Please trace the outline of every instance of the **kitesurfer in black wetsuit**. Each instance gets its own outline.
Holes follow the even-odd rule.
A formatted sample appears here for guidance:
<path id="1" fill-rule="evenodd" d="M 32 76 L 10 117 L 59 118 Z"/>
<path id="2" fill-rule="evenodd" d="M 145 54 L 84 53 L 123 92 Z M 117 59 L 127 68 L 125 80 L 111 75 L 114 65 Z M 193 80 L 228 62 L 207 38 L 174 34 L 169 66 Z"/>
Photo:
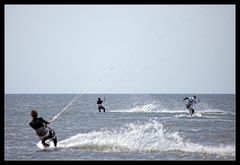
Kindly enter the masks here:
<path id="1" fill-rule="evenodd" d="M 185 97 L 183 100 L 183 101 L 188 100 L 188 103 L 186 104 L 186 108 L 189 110 L 191 115 L 195 114 L 194 113 L 193 104 L 196 104 L 197 103 L 195 94 L 193 97 Z"/>
<path id="2" fill-rule="evenodd" d="M 105 107 L 102 105 L 103 101 L 107 100 L 105 98 L 104 96 L 104 100 L 100 100 L 102 99 L 100 98 L 99 97 L 97 101 L 98 107 L 99 112 L 101 112 L 101 110 L 102 108 L 104 113 L 105 111 Z"/>
<path id="3" fill-rule="evenodd" d="M 31 113 L 32 119 L 32 120 L 29 124 L 36 132 L 36 133 L 40 140 L 42 140 L 42 143 L 45 148 L 49 146 L 50 145 L 44 142 L 48 139 L 51 139 L 51 137 L 53 141 L 56 148 L 57 143 L 57 139 L 55 135 L 55 131 L 51 129 L 48 126 L 47 128 L 47 124 L 50 124 L 50 122 L 46 121 L 42 118 L 40 116 L 38 119 L 38 113 L 34 110 L 33 109 Z"/>

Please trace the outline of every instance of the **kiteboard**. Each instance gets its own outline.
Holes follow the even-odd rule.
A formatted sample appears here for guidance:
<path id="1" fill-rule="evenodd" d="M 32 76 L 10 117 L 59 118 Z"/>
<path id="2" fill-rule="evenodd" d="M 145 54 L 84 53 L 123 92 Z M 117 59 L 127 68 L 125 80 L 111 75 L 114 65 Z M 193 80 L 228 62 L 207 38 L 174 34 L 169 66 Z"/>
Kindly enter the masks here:
<path id="1" fill-rule="evenodd" d="M 194 114 L 190 115 L 190 117 L 201 117 L 201 113 L 195 112 Z"/>
<path id="2" fill-rule="evenodd" d="M 48 139 L 44 142 L 49 145 L 48 147 L 44 147 L 42 143 L 42 141 L 40 141 L 36 144 L 38 148 L 44 150 L 44 149 L 48 149 L 55 148 L 54 143 L 52 139 Z"/>

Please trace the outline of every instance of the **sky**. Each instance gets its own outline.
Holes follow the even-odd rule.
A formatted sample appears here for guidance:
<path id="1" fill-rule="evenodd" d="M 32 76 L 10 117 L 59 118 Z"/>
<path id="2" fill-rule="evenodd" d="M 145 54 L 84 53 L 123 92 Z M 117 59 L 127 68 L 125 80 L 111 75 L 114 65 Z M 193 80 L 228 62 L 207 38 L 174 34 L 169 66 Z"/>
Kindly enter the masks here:
<path id="1" fill-rule="evenodd" d="M 236 73 L 235 50 L 235 5 L 5 5 L 4 27 L 5 37 L 5 71 L 5 93 L 161 93 L 226 93 L 235 94 L 235 77 Z"/>

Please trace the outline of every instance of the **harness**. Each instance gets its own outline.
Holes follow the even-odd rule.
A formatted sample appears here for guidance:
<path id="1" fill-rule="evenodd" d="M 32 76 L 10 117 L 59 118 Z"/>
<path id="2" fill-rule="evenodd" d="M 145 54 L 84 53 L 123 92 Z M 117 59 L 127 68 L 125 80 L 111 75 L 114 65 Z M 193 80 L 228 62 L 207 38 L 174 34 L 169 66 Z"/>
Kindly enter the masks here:
<path id="1" fill-rule="evenodd" d="M 40 140 L 44 139 L 45 137 L 49 136 L 49 132 L 48 128 L 45 128 L 44 126 L 39 128 L 36 130 L 36 133 Z"/>

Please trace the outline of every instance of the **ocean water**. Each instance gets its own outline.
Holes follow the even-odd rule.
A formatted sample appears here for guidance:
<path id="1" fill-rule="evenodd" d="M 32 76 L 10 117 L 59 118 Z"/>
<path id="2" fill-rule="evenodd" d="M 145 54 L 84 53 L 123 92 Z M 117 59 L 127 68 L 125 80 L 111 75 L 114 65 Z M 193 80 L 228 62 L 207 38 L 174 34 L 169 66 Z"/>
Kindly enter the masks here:
<path id="1" fill-rule="evenodd" d="M 58 140 L 58 145 L 55 149 L 41 150 L 35 146 L 39 140 L 36 136 L 34 130 L 28 125 L 31 120 L 30 113 L 32 109 L 37 110 L 40 117 L 42 117 L 47 120 L 53 117 L 61 111 L 76 95 L 72 94 L 5 94 L 4 125 L 4 156 L 5 160 L 175 160 L 236 160 L 235 154 L 236 138 L 236 102 L 234 94 L 203 94 L 197 95 L 200 100 L 194 107 L 196 115 L 191 117 L 188 111 L 185 107 L 184 97 L 192 95 L 190 94 L 88 94 L 84 95 L 56 118 L 57 119 L 48 126 L 55 130 Z M 96 102 L 98 97 L 102 97 L 106 97 L 104 104 L 106 112 L 98 112 Z"/>

